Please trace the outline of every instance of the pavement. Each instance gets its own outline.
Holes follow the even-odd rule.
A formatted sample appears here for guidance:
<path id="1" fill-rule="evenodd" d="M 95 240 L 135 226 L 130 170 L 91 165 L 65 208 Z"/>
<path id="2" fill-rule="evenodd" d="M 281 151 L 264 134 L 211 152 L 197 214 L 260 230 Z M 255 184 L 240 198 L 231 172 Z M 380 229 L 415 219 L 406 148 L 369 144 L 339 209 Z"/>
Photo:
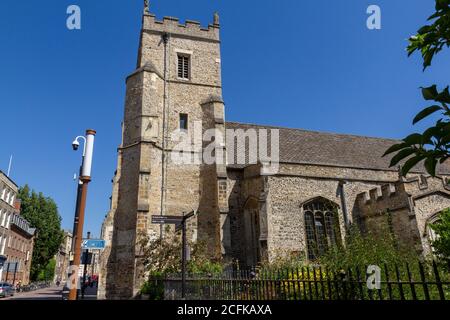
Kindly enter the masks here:
<path id="1" fill-rule="evenodd" d="M 15 293 L 14 297 L 0 298 L 0 303 L 4 300 L 62 300 L 62 291 L 63 287 L 52 286 L 52 287 L 42 289 L 34 291 L 26 292 L 21 292 Z M 85 292 L 84 300 L 97 300 L 97 287 L 92 288 L 88 287 Z"/>

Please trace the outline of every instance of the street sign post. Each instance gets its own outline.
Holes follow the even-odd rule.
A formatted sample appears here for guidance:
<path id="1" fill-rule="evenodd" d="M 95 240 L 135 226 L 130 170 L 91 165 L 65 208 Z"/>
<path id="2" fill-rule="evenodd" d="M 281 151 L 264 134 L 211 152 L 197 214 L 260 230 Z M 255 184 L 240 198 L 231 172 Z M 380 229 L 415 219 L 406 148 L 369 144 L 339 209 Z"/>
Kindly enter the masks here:
<path id="1" fill-rule="evenodd" d="M 105 240 L 97 239 L 84 239 L 82 242 L 82 249 L 88 250 L 86 249 L 97 250 L 101 250 L 105 248 Z"/>
<path id="2" fill-rule="evenodd" d="M 183 221 L 183 216 L 163 216 L 159 215 L 159 216 L 154 215 L 153 217 L 152 215 L 152 224 L 176 224 L 174 225 L 181 224 Z"/>
<path id="3" fill-rule="evenodd" d="M 182 299 L 186 298 L 185 297 L 186 287 L 186 264 L 188 252 L 187 251 L 186 227 L 186 223 L 188 219 L 196 215 L 196 210 L 186 215 L 187 214 L 183 214 L 183 216 L 163 216 L 159 215 L 152 216 L 152 224 L 158 224 L 162 225 L 167 224 L 174 224 L 176 227 L 176 232 L 182 230 Z"/>

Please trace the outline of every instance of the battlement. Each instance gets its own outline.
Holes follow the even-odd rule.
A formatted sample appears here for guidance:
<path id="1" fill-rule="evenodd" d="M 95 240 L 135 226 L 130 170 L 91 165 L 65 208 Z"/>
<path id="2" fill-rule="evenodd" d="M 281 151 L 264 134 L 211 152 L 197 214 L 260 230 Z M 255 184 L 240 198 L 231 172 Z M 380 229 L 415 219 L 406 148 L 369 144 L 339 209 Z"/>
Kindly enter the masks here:
<path id="1" fill-rule="evenodd" d="M 399 189 L 400 186 L 391 183 L 389 184 L 383 185 L 380 187 L 375 188 L 365 192 L 361 193 L 357 196 L 358 202 L 362 203 L 360 204 L 365 204 L 371 202 L 375 202 L 380 201 L 384 199 L 390 198 L 394 195 L 398 193 Z"/>
<path id="2" fill-rule="evenodd" d="M 220 30 L 219 19 L 217 14 L 214 15 L 214 22 L 206 27 L 202 27 L 200 22 L 191 20 L 186 20 L 184 24 L 180 23 L 179 19 L 175 17 L 165 17 L 161 20 L 158 20 L 154 14 L 144 14 L 143 19 L 143 31 L 145 32 L 162 34 L 167 33 L 175 37 L 183 37 L 201 39 L 220 42 Z"/>
<path id="3" fill-rule="evenodd" d="M 394 183 L 389 183 L 362 193 L 357 196 L 357 201 L 362 205 L 378 203 L 387 200 L 403 195 L 416 197 L 434 190 L 444 189 L 445 190 L 450 190 L 447 179 L 445 178 L 434 178 L 430 176 L 421 176 L 410 178 L 406 180 L 401 180 Z"/>

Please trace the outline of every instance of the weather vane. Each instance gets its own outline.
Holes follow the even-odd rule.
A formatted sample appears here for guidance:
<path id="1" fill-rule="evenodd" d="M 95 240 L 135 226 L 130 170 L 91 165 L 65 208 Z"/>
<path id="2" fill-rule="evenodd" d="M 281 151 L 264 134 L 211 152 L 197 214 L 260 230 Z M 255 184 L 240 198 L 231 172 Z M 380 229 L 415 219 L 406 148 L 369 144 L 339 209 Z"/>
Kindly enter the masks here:
<path id="1" fill-rule="evenodd" d="M 150 12 L 149 9 L 150 11 L 149 6 L 150 8 L 149 0 L 144 0 L 144 13 L 148 13 Z"/>

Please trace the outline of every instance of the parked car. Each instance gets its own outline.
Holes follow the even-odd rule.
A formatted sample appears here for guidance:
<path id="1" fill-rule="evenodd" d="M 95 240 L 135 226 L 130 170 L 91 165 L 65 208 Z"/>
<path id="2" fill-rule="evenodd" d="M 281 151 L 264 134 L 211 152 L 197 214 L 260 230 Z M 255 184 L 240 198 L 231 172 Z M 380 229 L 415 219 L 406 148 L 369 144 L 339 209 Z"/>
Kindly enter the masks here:
<path id="1" fill-rule="evenodd" d="M 8 283 L 4 282 L 0 282 L 0 297 L 14 296 L 15 290 L 13 286 Z"/>

